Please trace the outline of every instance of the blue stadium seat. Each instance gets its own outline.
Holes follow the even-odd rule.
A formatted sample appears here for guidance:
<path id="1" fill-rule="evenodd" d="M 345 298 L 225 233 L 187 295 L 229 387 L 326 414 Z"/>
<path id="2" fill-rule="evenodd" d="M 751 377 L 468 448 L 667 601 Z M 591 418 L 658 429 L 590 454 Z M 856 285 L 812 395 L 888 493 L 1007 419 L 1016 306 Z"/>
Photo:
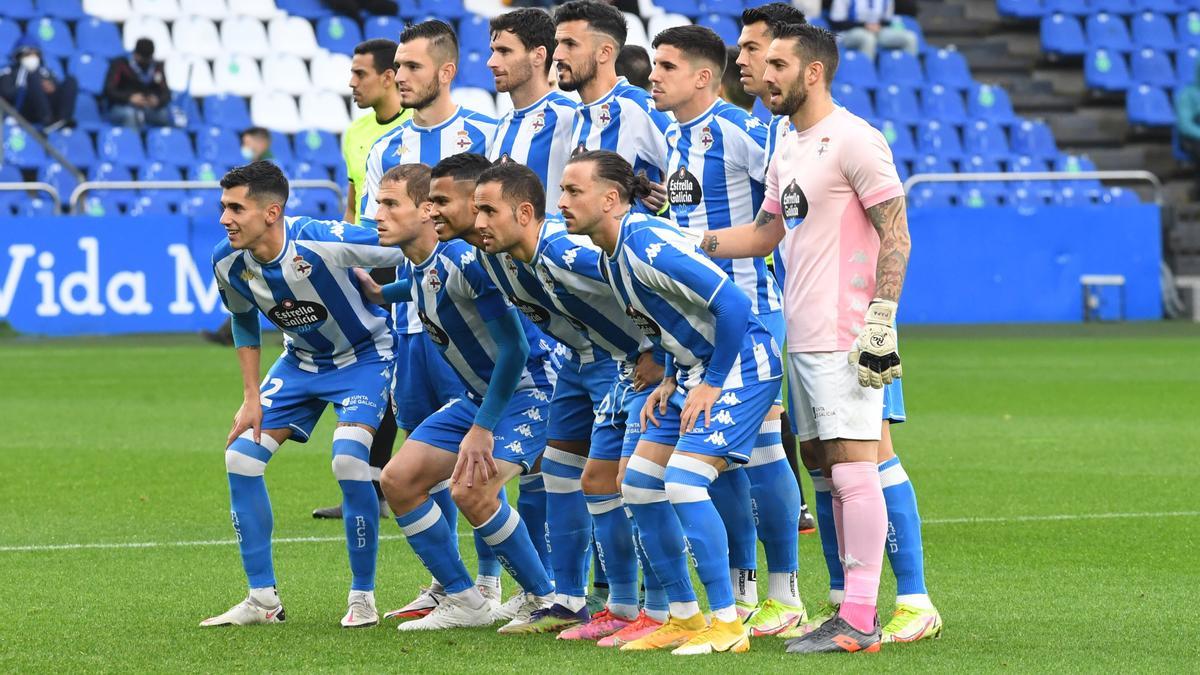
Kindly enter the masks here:
<path id="1" fill-rule="evenodd" d="M 1090 0 L 1088 13 L 1095 14 L 1103 12 L 1111 14 L 1121 14 L 1126 15 L 1134 13 L 1135 9 L 1133 3 L 1129 0 Z"/>
<path id="2" fill-rule="evenodd" d="M 96 190 L 88 192 L 85 202 L 96 201 L 98 206 L 103 207 L 103 213 L 94 213 L 90 210 L 91 204 L 84 210 L 90 215 L 111 215 L 119 213 L 119 208 L 124 208 L 132 201 L 136 193 L 131 190 Z M 132 173 L 128 167 L 120 166 L 107 162 L 102 162 L 93 168 L 88 174 L 88 181 L 127 181 L 132 180 Z"/>
<path id="3" fill-rule="evenodd" d="M 8 164 L 0 164 L 0 182 L 20 182 L 24 180 L 20 168 L 14 165 Z"/>
<path id="4" fill-rule="evenodd" d="M 1114 92 L 1125 91 L 1131 84 L 1130 74 L 1123 55 L 1116 51 L 1110 51 L 1106 49 L 1097 49 L 1088 54 L 1084 61 L 1084 81 L 1088 88 L 1099 91 Z"/>
<path id="5" fill-rule="evenodd" d="M 1054 162 L 1053 170 L 1059 172 L 1074 173 L 1097 170 L 1095 164 L 1087 156 L 1067 155 L 1061 155 Z M 1060 187 L 1072 187 L 1081 193 L 1101 187 L 1099 181 L 1094 179 L 1063 181 Z"/>
<path id="6" fill-rule="evenodd" d="M 934 84 L 921 90 L 922 112 L 925 118 L 939 120 L 946 124 L 963 125 L 967 120 L 966 111 L 961 92 L 955 89 L 949 89 L 939 84 Z"/>
<path id="7" fill-rule="evenodd" d="M 963 156 L 963 148 L 956 128 L 936 120 L 930 120 L 919 125 L 917 135 L 919 151 L 925 155 L 930 155 L 952 160 L 957 160 Z"/>
<path id="8" fill-rule="evenodd" d="M 840 53 L 839 64 L 835 79 L 840 82 L 870 89 L 876 88 L 879 82 L 873 62 L 861 52 L 856 50 L 851 50 Z"/>
<path id="9" fill-rule="evenodd" d="M 1171 50 L 1176 48 L 1177 44 L 1173 28 L 1166 15 L 1149 12 L 1144 12 L 1131 17 L 1133 43 L 1137 46 Z"/>
<path id="10" fill-rule="evenodd" d="M 197 161 L 190 138 L 185 130 L 168 127 L 152 128 L 147 131 L 147 154 L 150 159 L 177 167 L 185 167 Z"/>
<path id="11" fill-rule="evenodd" d="M 1045 8 L 1040 0 L 997 0 L 996 4 L 998 13 L 1002 16 L 1021 19 L 1027 19 L 1038 18 L 1044 15 L 1046 11 Z"/>
<path id="12" fill-rule="evenodd" d="M 967 154 L 983 157 L 987 159 L 994 160 L 1006 157 L 1010 154 L 1009 144 L 1002 128 L 983 120 L 979 120 L 964 126 L 963 148 Z"/>
<path id="13" fill-rule="evenodd" d="M 197 133 L 197 160 L 222 166 L 232 166 L 243 162 L 239 138 L 235 131 L 218 127 L 210 127 L 209 129 Z"/>
<path id="14" fill-rule="evenodd" d="M 1200 45 L 1195 46 L 1190 46 L 1177 52 L 1175 56 L 1175 81 L 1177 85 L 1183 85 L 1190 84 L 1196 81 L 1197 73 L 1197 69 L 1200 64 Z"/>
<path id="15" fill-rule="evenodd" d="M 736 44 L 740 35 L 740 29 L 738 23 L 734 19 L 727 15 L 711 13 L 699 18 L 697 22 L 698 25 L 710 28 L 715 32 L 728 44 Z"/>
<path id="16" fill-rule="evenodd" d="M 833 95 L 838 103 L 856 115 L 868 119 L 875 118 L 875 111 L 870 97 L 866 89 L 858 87 L 845 83 L 834 83 L 833 88 Z"/>
<path id="17" fill-rule="evenodd" d="M 78 47 L 80 51 L 104 58 L 117 58 L 125 54 L 121 36 L 115 24 L 93 17 L 89 17 L 79 21 L 76 26 Z"/>
<path id="18" fill-rule="evenodd" d="M 1136 205 L 1141 203 L 1140 199 L 1135 191 L 1118 187 L 1112 187 L 1102 192 L 1100 199 L 1101 203 L 1120 206 L 1127 205 Z"/>
<path id="19" fill-rule="evenodd" d="M 1177 16 L 1175 25 L 1177 38 L 1179 45 L 1200 45 L 1200 11 L 1192 11 L 1181 13 Z"/>
<path id="20" fill-rule="evenodd" d="M 922 183 L 914 187 L 908 196 L 908 204 L 914 208 L 948 207 L 952 206 L 952 197 L 954 193 L 954 188 L 952 184 L 938 183 Z"/>
<path id="21" fill-rule="evenodd" d="M 925 60 L 925 69 L 929 81 L 949 88 L 962 89 L 969 89 L 974 83 L 969 66 L 964 56 L 956 50 L 940 49 L 927 54 Z"/>
<path id="22" fill-rule="evenodd" d="M 993 183 L 972 183 L 960 189 L 958 196 L 958 205 L 967 208 L 981 208 L 999 205 L 1001 193 L 1004 189 L 1002 185 Z M 994 189 L 988 186 L 995 186 Z"/>
<path id="23" fill-rule="evenodd" d="M 365 40 L 380 38 L 384 38 L 395 41 L 404 27 L 404 22 L 397 17 L 381 16 L 374 16 L 367 19 L 364 23 L 363 35 Z"/>
<path id="24" fill-rule="evenodd" d="M 239 158 L 239 162 L 227 164 L 222 162 L 202 162 L 186 169 L 186 176 L 188 180 L 199 181 L 218 181 L 231 168 L 236 165 L 243 163 Z M 211 190 L 201 190 L 198 192 L 208 192 Z M 199 191 L 193 190 L 192 194 Z"/>
<path id="25" fill-rule="evenodd" d="M 72 55 L 69 61 L 68 72 L 76 78 L 80 91 L 92 94 L 101 94 L 104 87 L 104 81 L 109 63 L 106 59 L 83 52 Z"/>
<path id="26" fill-rule="evenodd" d="M 213 221 L 220 213 L 220 192 L 216 190 L 193 190 L 179 203 L 179 213 L 194 218 L 202 218 Z"/>
<path id="27" fill-rule="evenodd" d="M 291 168 L 289 176 L 291 179 L 302 180 L 308 180 L 312 179 L 323 180 L 329 180 L 331 177 L 327 167 L 306 162 L 298 162 Z"/>
<path id="28" fill-rule="evenodd" d="M 127 215 L 134 217 L 166 216 L 174 214 L 171 205 L 171 201 L 166 195 L 159 195 L 151 196 L 143 194 L 135 199 L 128 208 Z"/>
<path id="29" fill-rule="evenodd" d="M 43 15 L 70 21 L 82 19 L 86 17 L 82 7 L 82 0 L 38 0 L 37 5 L 39 12 Z"/>
<path id="30" fill-rule="evenodd" d="M 1173 14 L 1180 11 L 1186 3 L 1182 0 L 1134 0 L 1133 7 L 1138 11 L 1148 11 Z"/>
<path id="31" fill-rule="evenodd" d="M 362 33 L 357 22 L 344 17 L 334 16 L 324 18 L 318 21 L 316 30 L 318 45 L 334 53 L 352 54 L 355 46 L 362 41 Z"/>
<path id="32" fill-rule="evenodd" d="M 1175 83 L 1175 74 L 1166 52 L 1147 48 L 1134 52 L 1131 56 L 1131 67 L 1132 83 L 1137 84 L 1147 84 L 1160 87 L 1172 87 Z"/>
<path id="33" fill-rule="evenodd" d="M 276 6 L 291 15 L 309 19 L 321 19 L 326 18 L 332 15 L 332 11 L 325 7 L 321 0 L 276 0 Z"/>
<path id="34" fill-rule="evenodd" d="M 456 84 L 461 87 L 474 87 L 490 92 L 495 92 L 495 80 L 486 64 L 490 54 L 490 50 L 472 50 L 464 50 L 460 55 L 458 74 L 456 80 Z"/>
<path id="35" fill-rule="evenodd" d="M 424 13 L 435 13 L 444 20 L 449 19 L 460 19 L 468 16 L 472 14 L 466 10 L 463 0 L 421 0 L 419 5 Z M 401 14 L 403 17 L 404 13 L 402 6 Z M 414 19 L 417 15 L 414 11 L 413 15 Z M 401 5 L 405 4 L 402 0 Z"/>
<path id="36" fill-rule="evenodd" d="M 16 203 L 16 216 L 26 218 L 48 216 L 54 215 L 54 208 L 53 203 L 42 195 L 39 194 L 35 196 L 19 199 Z"/>
<path id="37" fill-rule="evenodd" d="M 918 20 L 914 17 L 901 14 L 895 14 L 893 21 L 898 22 L 907 30 L 915 34 L 917 41 L 918 51 L 922 53 L 930 49 L 925 37 L 922 26 Z"/>
<path id="38" fill-rule="evenodd" d="M 88 180 L 93 181 L 125 181 L 132 180 L 132 172 L 128 167 L 115 164 L 106 161 L 98 164 L 91 169 L 87 174 Z"/>
<path id="39" fill-rule="evenodd" d="M 1058 153 L 1056 143 L 1051 130 L 1045 122 L 1025 120 L 1012 126 L 1011 149 L 1013 153 L 1041 159 L 1047 159 L 1055 157 Z"/>
<path id="40" fill-rule="evenodd" d="M 35 21 L 30 21 L 26 31 L 26 36 L 34 40 L 40 47 L 43 55 L 58 57 L 70 57 L 77 48 L 67 25 L 63 20 L 49 17 L 44 17 Z"/>
<path id="41" fill-rule="evenodd" d="M 68 128 L 63 128 L 49 133 L 48 138 L 51 145 L 75 165 L 85 169 L 95 164 L 99 161 L 96 151 L 89 134 L 85 131 Z"/>
<path id="42" fill-rule="evenodd" d="M 97 131 L 108 124 L 101 116 L 95 96 L 85 92 L 81 92 L 76 102 L 75 117 L 76 122 L 79 128 L 89 131 Z"/>
<path id="43" fill-rule="evenodd" d="M 663 11 L 691 16 L 695 15 L 700 4 L 695 0 L 656 0 L 654 4 Z"/>
<path id="44" fill-rule="evenodd" d="M 896 84 L 917 87 L 925 85 L 925 78 L 922 72 L 919 61 L 916 56 L 901 50 L 886 50 L 879 54 L 877 63 L 879 80 L 881 84 Z"/>
<path id="45" fill-rule="evenodd" d="M 898 122 L 916 124 L 922 120 L 915 91 L 916 90 L 892 84 L 878 89 L 876 93 L 876 113 L 880 118 L 889 119 Z"/>
<path id="46" fill-rule="evenodd" d="M 477 14 L 464 19 L 460 23 L 459 33 L 460 45 L 463 50 L 471 49 L 481 51 L 490 50 L 490 25 L 487 19 Z"/>
<path id="47" fill-rule="evenodd" d="M 271 131 L 271 138 L 272 136 L 270 150 L 277 162 L 284 166 L 292 164 L 295 160 L 295 156 L 290 135 L 281 132 Z"/>
<path id="48" fill-rule="evenodd" d="M 918 155 L 911 131 L 907 125 L 893 123 L 888 119 L 880 123 L 878 128 L 887 141 L 898 164 L 915 159 Z"/>
<path id="49" fill-rule="evenodd" d="M 0 7 L 0 14 L 13 19 L 26 20 L 37 18 L 43 15 L 34 7 L 33 0 L 5 0 L 1 9 Z"/>
<path id="50" fill-rule="evenodd" d="M 14 20 L 0 17 L 0 58 L 7 59 L 12 54 L 14 46 L 21 36 L 21 30 L 19 24 Z"/>
<path id="51" fill-rule="evenodd" d="M 1112 50 L 1127 51 L 1131 50 L 1133 46 L 1128 29 L 1123 19 L 1118 15 L 1103 13 L 1099 13 L 1087 17 L 1085 27 L 1088 47 L 1094 49 L 1104 48 Z"/>
<path id="52" fill-rule="evenodd" d="M 398 15 L 410 21 L 415 19 L 425 13 L 421 5 L 421 0 L 399 0 L 398 3 L 399 6 Z"/>
<path id="53" fill-rule="evenodd" d="M 138 181 L 171 181 L 180 180 L 182 176 L 180 169 L 174 166 L 158 162 L 152 162 L 138 169 Z M 139 191 L 142 197 L 149 197 L 164 201 L 179 201 L 185 193 L 178 190 L 154 189 L 144 189 Z"/>
<path id="54" fill-rule="evenodd" d="M 1084 16 L 1092 12 L 1086 0 L 1045 0 L 1045 8 L 1047 13 L 1061 13 L 1078 16 Z"/>
<path id="55" fill-rule="evenodd" d="M 1011 100 L 1003 87 L 984 84 L 974 86 L 968 93 L 968 114 L 971 119 L 983 119 L 1002 124 L 1009 124 L 1015 121 Z"/>
<path id="56" fill-rule="evenodd" d="M 222 94 L 205 98 L 203 104 L 204 120 L 208 125 L 240 131 L 251 126 L 251 120 L 246 100 L 242 97 Z"/>
<path id="57" fill-rule="evenodd" d="M 4 124 L 3 145 L 3 163 L 14 165 L 23 169 L 36 169 L 48 163 L 49 159 L 41 145 L 27 135 L 24 130 L 11 119 L 6 119 Z"/>
<path id="58" fill-rule="evenodd" d="M 145 163 L 147 159 L 144 146 L 137 131 L 121 127 L 110 127 L 100 132 L 97 141 L 99 156 L 103 161 L 128 167 L 135 167 Z"/>
<path id="59" fill-rule="evenodd" d="M 1165 90 L 1158 87 L 1143 84 L 1131 88 L 1127 93 L 1126 106 L 1130 124 L 1152 127 L 1161 126 L 1173 127 L 1176 121 L 1174 110 Z"/>
<path id="60" fill-rule="evenodd" d="M 328 167 L 335 167 L 343 162 L 338 141 L 333 135 L 327 132 L 316 130 L 307 130 L 297 134 L 294 140 L 296 159 Z"/>
<path id="61" fill-rule="evenodd" d="M 63 203 L 67 203 L 72 192 L 78 184 L 74 175 L 58 162 L 50 162 L 39 171 L 38 180 L 48 183 L 56 188 Z"/>
<path id="62" fill-rule="evenodd" d="M 1042 18 L 1040 25 L 1040 36 L 1042 48 L 1047 54 L 1062 56 L 1075 56 L 1082 55 L 1086 50 L 1087 43 L 1079 20 L 1073 16 L 1061 13 L 1056 13 Z"/>
<path id="63" fill-rule="evenodd" d="M 123 215 L 133 199 L 120 192 L 96 191 L 91 191 L 83 198 L 82 207 L 83 216 L 99 217 Z"/>
<path id="64" fill-rule="evenodd" d="M 1045 160 L 1026 155 L 1014 155 L 1007 159 L 1008 168 L 1010 172 L 1042 172 L 1050 170 L 1050 163 Z"/>

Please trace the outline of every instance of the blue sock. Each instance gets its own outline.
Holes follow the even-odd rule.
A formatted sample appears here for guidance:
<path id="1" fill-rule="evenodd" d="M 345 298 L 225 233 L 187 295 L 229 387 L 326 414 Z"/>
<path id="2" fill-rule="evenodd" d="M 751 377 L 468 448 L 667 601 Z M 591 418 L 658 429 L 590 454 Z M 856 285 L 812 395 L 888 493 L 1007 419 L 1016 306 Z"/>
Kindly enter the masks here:
<path id="1" fill-rule="evenodd" d="M 553 578 L 553 569 L 550 557 L 550 549 L 547 524 L 547 496 L 542 473 L 522 475 L 519 479 L 519 491 L 517 503 L 517 511 L 528 530 L 531 541 L 546 571 Z"/>
<path id="2" fill-rule="evenodd" d="M 814 488 L 815 511 L 823 555 L 825 560 L 829 577 L 829 587 L 831 591 L 844 591 L 844 571 L 840 560 L 836 529 L 834 521 L 832 499 L 829 482 L 820 470 L 809 470 Z"/>
<path id="3" fill-rule="evenodd" d="M 556 593 L 574 598 L 586 598 L 587 576 L 592 530 L 592 523 L 588 511 L 588 504 L 582 491 L 581 479 L 586 458 L 548 446 L 542 455 L 541 478 L 545 485 L 545 497 L 549 554 Z"/>
<path id="4" fill-rule="evenodd" d="M 450 480 L 448 479 L 435 485 L 430 491 L 430 496 L 438 505 L 451 531 L 454 535 L 453 540 L 455 549 L 459 550 L 458 523 L 458 509 L 452 498 L 450 490 Z"/>
<path id="5" fill-rule="evenodd" d="M 273 526 L 273 516 L 264 478 L 266 465 L 278 447 L 274 440 L 264 433 L 261 437 L 262 444 L 255 444 L 250 438 L 243 436 L 236 438 L 226 451 L 225 458 L 230 488 L 232 522 L 237 537 L 244 568 L 250 589 L 276 586 L 272 557 L 271 541 Z"/>
<path id="6" fill-rule="evenodd" d="M 529 534 L 517 511 L 511 508 L 507 501 L 500 500 L 498 509 L 486 522 L 475 528 L 503 565 L 527 594 L 531 593 L 537 596 L 544 596 L 553 592 L 554 588 L 530 539 Z"/>
<path id="7" fill-rule="evenodd" d="M 897 580 L 897 596 L 927 594 L 924 576 L 921 522 L 917 506 L 915 491 L 898 457 L 894 457 L 878 465 L 889 522 L 886 550 L 890 564 Z"/>
<path id="8" fill-rule="evenodd" d="M 417 507 L 407 513 L 396 516 L 396 520 L 417 556 L 434 577 L 442 584 L 447 593 L 463 592 L 472 586 L 472 581 L 466 568 L 453 543 L 457 536 L 450 529 L 437 503 L 431 499 L 427 499 Z"/>
<path id="9" fill-rule="evenodd" d="M 609 580 L 607 576 L 607 572 L 602 562 L 602 554 L 598 547 L 594 532 L 593 533 L 591 556 L 593 586 L 597 588 L 605 588 L 609 586 Z"/>
<path id="10" fill-rule="evenodd" d="M 739 469 L 731 469 L 720 473 L 708 488 L 711 500 L 725 526 L 728 536 L 729 563 L 731 568 L 754 571 L 757 567 L 757 544 L 755 518 L 751 503 L 751 484 L 749 476 L 746 471 Z"/>
<path id="11" fill-rule="evenodd" d="M 627 465 L 622 486 L 623 499 L 638 529 L 638 540 L 654 574 L 664 590 L 669 602 L 695 603 L 696 596 L 690 580 L 686 557 L 686 543 L 678 516 L 666 496 L 664 481 L 665 468 L 635 454 Z"/>
<path id="12" fill-rule="evenodd" d="M 491 548 L 484 540 L 476 528 L 473 532 L 474 546 L 477 554 L 478 566 L 477 572 L 479 576 L 494 577 L 498 579 L 501 575 L 501 566 L 499 560 Z M 501 502 L 506 503 L 506 489 L 502 487 L 497 497 Z"/>
<path id="13" fill-rule="evenodd" d="M 632 523 L 626 513 L 619 493 L 599 495 L 584 495 L 594 524 L 594 547 L 600 563 L 594 567 L 597 578 L 602 574 L 610 590 L 609 599 L 612 604 L 638 606 L 638 591 L 637 582 L 638 560 L 635 547 Z"/>
<path id="14" fill-rule="evenodd" d="M 751 458 L 744 469 L 749 478 L 758 536 L 763 542 L 768 569 L 772 573 L 790 573 L 798 571 L 798 529 L 800 510 L 800 492 L 784 451 L 780 430 L 780 420 L 763 421 Z"/>
<path id="15" fill-rule="evenodd" d="M 698 577 L 705 588 L 710 608 L 715 612 L 734 606 L 733 588 L 729 575 L 729 560 L 728 537 L 726 528 L 709 495 L 709 487 L 718 475 L 717 469 L 697 459 L 676 454 L 669 460 L 665 475 L 665 486 L 668 497 L 678 516 L 695 562 Z"/>
<path id="16" fill-rule="evenodd" d="M 332 468 L 343 494 L 343 517 L 352 576 L 351 590 L 362 591 L 374 591 L 378 544 L 379 518 L 379 502 L 372 483 L 369 457 L 373 434 L 362 427 L 340 426 L 334 431 Z"/>
<path id="17" fill-rule="evenodd" d="M 652 618 L 662 621 L 669 608 L 669 601 L 666 591 L 655 573 L 641 542 L 639 530 L 634 527 L 634 535 L 638 558 L 643 575 L 643 583 L 645 588 L 644 609 L 653 615 Z"/>

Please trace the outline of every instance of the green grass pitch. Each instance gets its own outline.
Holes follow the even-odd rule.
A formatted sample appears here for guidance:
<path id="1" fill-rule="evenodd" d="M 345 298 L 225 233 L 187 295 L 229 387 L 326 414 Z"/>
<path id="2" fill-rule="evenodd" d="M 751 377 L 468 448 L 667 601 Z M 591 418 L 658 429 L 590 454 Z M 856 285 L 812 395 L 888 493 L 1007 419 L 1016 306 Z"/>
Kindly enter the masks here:
<path id="1" fill-rule="evenodd" d="M 1195 614 L 1200 584 L 1195 558 L 1200 548 L 1200 447 L 1194 430 L 1200 407 L 1200 328 L 1160 324 L 1140 326 L 944 329 L 912 328 L 901 331 L 909 422 L 895 429 L 895 443 L 917 488 L 923 518 L 929 588 L 946 622 L 945 638 L 851 657 L 791 657 L 777 639 L 756 639 L 747 655 L 717 655 L 686 663 L 666 654 L 629 654 L 555 641 L 551 636 L 505 637 L 484 629 L 401 635 L 390 625 L 355 632 L 338 628 L 349 580 L 340 524 L 310 519 L 309 511 L 339 498 L 329 467 L 330 417 L 308 445 L 286 444 L 267 472 L 276 518 L 276 563 L 289 620 L 281 626 L 201 630 L 196 623 L 244 598 L 244 581 L 229 524 L 222 446 L 240 395 L 234 354 L 186 336 L 48 341 L 9 339 L 0 344 L 0 671 L 366 671 L 512 673 L 667 672 L 692 667 L 764 671 L 1118 671 L 1179 672 L 1196 668 Z M 427 577 L 393 523 L 384 522 L 377 596 L 382 611 L 409 599 Z M 801 592 L 810 606 L 823 596 L 824 570 L 816 535 L 801 538 Z M 889 615 L 895 586 L 885 568 L 880 610 Z"/>

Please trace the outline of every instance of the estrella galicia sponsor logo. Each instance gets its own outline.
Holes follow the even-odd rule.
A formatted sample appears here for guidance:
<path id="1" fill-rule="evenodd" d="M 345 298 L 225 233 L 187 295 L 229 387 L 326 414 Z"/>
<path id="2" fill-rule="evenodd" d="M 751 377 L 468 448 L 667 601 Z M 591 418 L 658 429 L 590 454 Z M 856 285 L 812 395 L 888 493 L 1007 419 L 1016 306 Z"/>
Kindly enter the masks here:
<path id="1" fill-rule="evenodd" d="M 794 179 L 781 194 L 781 204 L 785 225 L 790 229 L 799 225 L 806 216 L 809 206 L 806 196 Z"/>
<path id="2" fill-rule="evenodd" d="M 661 329 L 650 317 L 630 305 L 626 309 L 626 313 L 635 323 L 644 335 L 651 337 L 657 337 L 661 336 Z"/>
<path id="3" fill-rule="evenodd" d="M 686 165 L 681 165 L 678 170 L 669 177 L 667 184 L 668 200 L 673 207 L 683 213 L 688 213 L 695 209 L 703 201 L 703 193 L 700 181 L 688 171 Z"/>
<path id="4" fill-rule="evenodd" d="M 419 318 L 431 340 L 436 344 L 442 346 L 448 345 L 449 341 L 447 333 L 439 326 L 431 320 L 423 310 L 418 310 L 418 314 Z"/>
<path id="5" fill-rule="evenodd" d="M 514 294 L 509 296 L 510 302 L 532 322 L 538 324 L 543 324 L 549 321 L 550 315 L 547 310 L 537 305 L 523 301 Z"/>
<path id="6" fill-rule="evenodd" d="M 328 319 L 328 311 L 324 306 L 313 302 L 290 299 L 286 299 L 267 312 L 269 320 L 282 329 L 298 333 L 304 333 L 318 329 Z"/>

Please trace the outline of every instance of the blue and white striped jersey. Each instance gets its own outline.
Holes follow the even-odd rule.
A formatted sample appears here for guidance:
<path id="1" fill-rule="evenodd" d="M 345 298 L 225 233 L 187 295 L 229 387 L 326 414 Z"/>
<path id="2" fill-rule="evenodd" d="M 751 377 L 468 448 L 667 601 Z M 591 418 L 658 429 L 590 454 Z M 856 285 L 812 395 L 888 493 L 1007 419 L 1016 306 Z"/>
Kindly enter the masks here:
<path id="1" fill-rule="evenodd" d="M 677 371 L 677 380 L 686 390 L 703 383 L 707 365 L 713 354 L 716 335 L 716 321 L 710 305 L 722 285 L 733 281 L 668 220 L 631 211 L 622 221 L 616 249 L 613 256 L 605 259 L 611 285 L 625 309 L 646 335 L 672 355 Z M 781 349 L 764 326 L 752 313 L 741 338 L 739 354 L 721 388 L 728 389 L 779 379 L 782 375 Z"/>
<path id="2" fill-rule="evenodd" d="M 524 263 L 507 254 L 482 256 L 486 268 L 498 287 L 527 318 L 552 337 L 572 350 L 571 360 L 583 365 L 612 358 L 625 368 L 632 368 L 641 352 L 650 348 L 650 344 L 617 301 L 602 269 L 602 251 L 587 237 L 568 234 L 564 222 L 556 218 L 547 218 L 541 227 L 537 250 L 531 263 Z"/>
<path id="3" fill-rule="evenodd" d="M 764 180 L 769 163 L 784 136 L 791 130 L 791 123 L 789 117 L 784 115 L 777 115 L 772 117 L 767 126 L 767 130 L 766 149 L 762 169 Z"/>
<path id="4" fill-rule="evenodd" d="M 285 358 L 299 369 L 313 373 L 341 368 L 362 361 L 393 359 L 396 346 L 391 317 L 383 308 L 364 301 L 353 267 L 390 267 L 403 262 L 401 249 L 378 246 L 378 234 L 372 229 L 338 221 L 321 221 L 306 217 L 284 218 L 285 244 L 275 260 L 261 263 L 247 250 L 234 250 L 226 240 L 216 246 L 213 253 L 214 270 L 223 303 L 233 313 L 247 313 L 257 308 L 284 333 Z"/>
<path id="5" fill-rule="evenodd" d="M 373 221 L 377 208 L 376 199 L 383 174 L 389 169 L 400 164 L 423 163 L 432 167 L 445 157 L 466 152 L 472 152 L 485 155 L 495 136 L 497 120 L 486 115 L 465 109 L 460 106 L 449 119 L 433 127 L 420 127 L 411 118 L 377 140 L 367 156 L 365 185 L 360 200 L 360 218 Z"/>
<path id="6" fill-rule="evenodd" d="M 477 249 L 461 240 L 447 242 L 440 242 L 427 260 L 412 267 L 412 293 L 421 320 L 430 338 L 462 380 L 470 394 L 482 399 L 491 380 L 499 350 L 485 323 L 509 311 L 509 305 L 479 262 Z M 558 379 L 549 350 L 554 346 L 547 344 L 542 333 L 522 317 L 529 343 L 530 352 L 517 389 L 551 388 Z"/>
<path id="7" fill-rule="evenodd" d="M 399 302 L 393 304 L 392 309 L 393 322 L 398 333 L 408 335 L 423 333 L 424 328 L 417 313 L 415 304 L 411 302 Z M 406 260 L 402 265 L 396 268 L 396 279 L 400 280 L 411 277 L 411 263 Z"/>
<path id="8" fill-rule="evenodd" d="M 668 157 L 668 174 L 666 182 L 671 219 L 680 227 L 704 230 L 717 230 L 753 221 L 763 201 L 765 186 L 767 127 L 754 116 L 735 105 L 719 99 L 708 110 L 687 123 L 673 122 L 667 131 Z M 782 311 L 781 291 L 762 258 L 725 259 L 714 260 L 751 300 L 753 312 L 757 314 Z"/>
<path id="9" fill-rule="evenodd" d="M 571 146 L 574 150 L 606 150 L 617 152 L 631 162 L 635 173 L 645 170 L 651 181 L 660 182 L 667 169 L 666 162 L 667 149 L 664 135 L 671 120 L 665 113 L 657 111 L 648 92 L 627 82 L 626 78 L 621 78 L 612 90 L 591 104 L 578 106 L 574 122 Z"/>
<path id="10" fill-rule="evenodd" d="M 487 156 L 494 162 L 504 156 L 533 170 L 545 186 L 547 212 L 556 213 L 561 190 L 559 186 L 563 170 L 571 152 L 571 137 L 577 104 L 561 92 L 552 91 L 537 102 L 525 108 L 512 110 L 501 118 L 495 137 Z"/>

